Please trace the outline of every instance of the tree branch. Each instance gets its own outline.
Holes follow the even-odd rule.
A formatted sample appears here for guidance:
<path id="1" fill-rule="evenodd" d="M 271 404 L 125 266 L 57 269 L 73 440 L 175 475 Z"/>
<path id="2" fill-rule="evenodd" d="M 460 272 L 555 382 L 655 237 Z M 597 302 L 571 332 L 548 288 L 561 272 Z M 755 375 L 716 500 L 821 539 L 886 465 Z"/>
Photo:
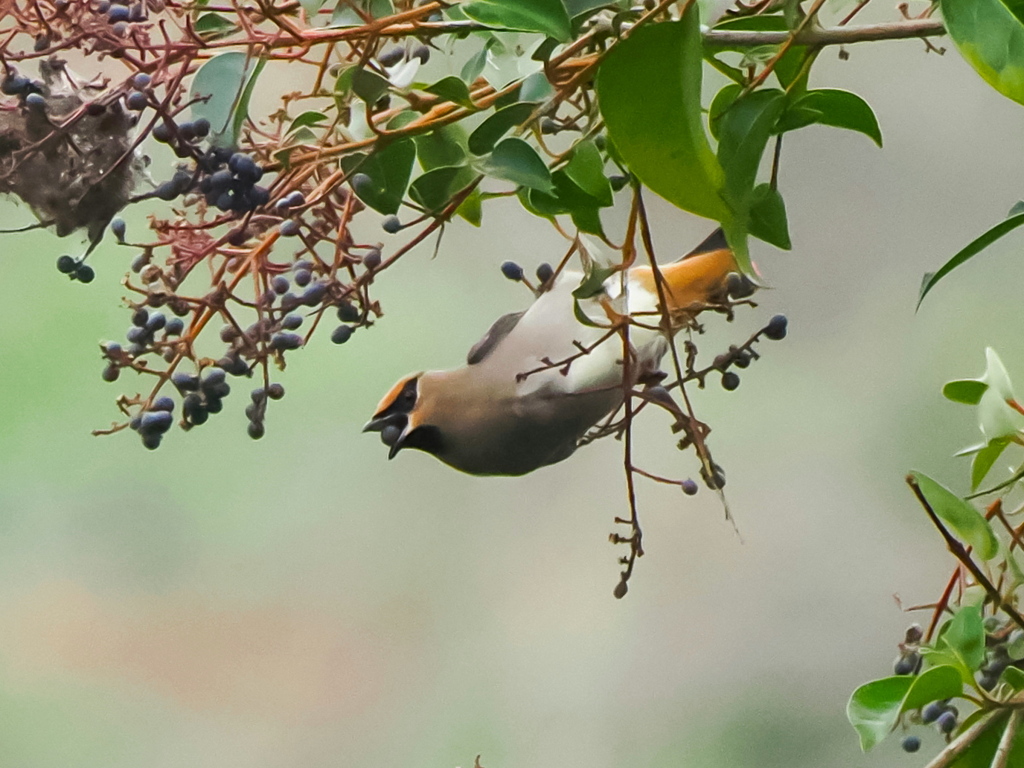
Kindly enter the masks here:
<path id="1" fill-rule="evenodd" d="M 797 34 L 793 43 L 814 46 L 839 45 L 873 41 L 931 37 L 945 35 L 946 31 L 942 21 L 935 19 L 914 19 L 914 20 L 868 25 L 814 29 L 808 28 Z M 711 29 L 704 34 L 705 44 L 710 47 L 725 48 L 783 44 L 791 37 L 791 33 L 784 31 L 740 31 Z"/>

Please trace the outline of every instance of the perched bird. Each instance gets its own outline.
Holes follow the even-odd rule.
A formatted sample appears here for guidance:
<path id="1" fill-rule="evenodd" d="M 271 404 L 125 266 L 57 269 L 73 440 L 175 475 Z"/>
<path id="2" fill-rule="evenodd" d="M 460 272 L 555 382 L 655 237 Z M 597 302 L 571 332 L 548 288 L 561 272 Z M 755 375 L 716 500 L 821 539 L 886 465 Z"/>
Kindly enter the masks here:
<path id="1" fill-rule="evenodd" d="M 465 366 L 451 370 L 421 372 L 402 379 L 385 395 L 364 431 L 379 431 L 392 459 L 403 447 L 426 451 L 454 468 L 475 475 L 521 475 L 571 456 L 584 433 L 618 408 L 624 398 L 623 373 L 628 366 L 631 386 L 655 373 L 668 347 L 659 295 L 665 295 L 674 334 L 710 304 L 721 304 L 736 287 L 737 265 L 721 231 L 717 231 L 680 261 L 661 266 L 661 291 L 651 266 L 634 266 L 587 287 L 582 272 L 562 271 L 526 311 L 502 316 L 470 351 Z M 626 314 L 637 322 L 629 326 L 630 364 L 625 366 L 622 335 L 609 329 Z M 739 281 L 749 293 L 753 286 L 744 278 Z"/>

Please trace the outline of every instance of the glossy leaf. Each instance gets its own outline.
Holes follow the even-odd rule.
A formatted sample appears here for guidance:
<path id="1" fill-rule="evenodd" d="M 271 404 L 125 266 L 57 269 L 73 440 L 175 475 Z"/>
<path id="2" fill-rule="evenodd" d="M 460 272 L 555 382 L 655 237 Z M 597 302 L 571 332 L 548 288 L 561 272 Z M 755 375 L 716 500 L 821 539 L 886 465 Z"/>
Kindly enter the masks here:
<path id="1" fill-rule="evenodd" d="M 543 192 L 553 192 L 553 186 L 549 169 L 534 148 L 519 138 L 508 138 L 498 144 L 487 159 L 482 163 L 481 168 L 488 176 L 508 181 Z"/>
<path id="2" fill-rule="evenodd" d="M 238 25 L 218 13 L 210 12 L 200 15 L 193 24 L 193 28 L 197 35 L 205 41 L 213 41 L 227 36 L 234 33 L 239 29 Z"/>
<path id="3" fill-rule="evenodd" d="M 926 276 L 922 283 L 918 303 L 918 307 L 935 285 L 953 270 L 965 263 L 990 245 L 1010 232 L 1024 224 L 1024 212 L 1009 217 L 993 227 L 970 243 L 951 258 L 937 271 Z"/>
<path id="4" fill-rule="evenodd" d="M 365 19 L 356 11 L 355 6 L 364 14 L 374 19 L 383 18 L 393 14 L 395 9 L 390 0 L 338 0 L 331 17 L 331 27 L 346 27 L 361 26 L 366 23 Z"/>
<path id="5" fill-rule="evenodd" d="M 601 110 L 611 139 L 630 170 L 649 188 L 681 209 L 718 221 L 727 220 L 731 214 L 720 194 L 724 183 L 724 175 L 705 135 L 701 110 L 702 44 L 696 3 L 691 3 L 680 21 L 655 24 L 638 28 L 626 39 L 615 46 L 601 64 L 596 83 Z"/>
<path id="6" fill-rule="evenodd" d="M 770 184 L 760 184 L 754 188 L 751 197 L 749 233 L 768 243 L 785 250 L 790 250 L 792 246 L 788 229 L 788 224 L 785 206 L 782 196 L 776 189 L 771 188 Z"/>
<path id="7" fill-rule="evenodd" d="M 980 401 L 983 394 L 988 389 L 988 385 L 983 381 L 974 379 L 956 380 L 948 382 L 943 386 L 942 395 L 951 401 L 971 405 L 977 405 Z"/>
<path id="8" fill-rule="evenodd" d="M 946 626 L 941 636 L 943 642 L 956 656 L 964 666 L 972 672 L 978 671 L 985 659 L 985 633 L 980 608 L 973 606 L 966 606 L 960 608 Z"/>
<path id="9" fill-rule="evenodd" d="M 813 110 L 821 113 L 821 117 L 816 122 L 821 124 L 859 132 L 869 137 L 881 148 L 882 136 L 876 116 L 868 103 L 858 95 L 848 91 L 837 89 L 817 89 L 809 91 L 796 102 L 795 106 L 802 109 Z"/>
<path id="10" fill-rule="evenodd" d="M 435 168 L 463 165 L 468 158 L 467 141 L 465 130 L 460 124 L 455 123 L 440 127 L 428 133 L 415 137 L 418 159 L 423 170 L 428 171 Z"/>
<path id="11" fill-rule="evenodd" d="M 476 172 L 467 166 L 459 167 L 444 167 L 436 168 L 425 173 L 413 181 L 409 188 L 409 193 L 411 198 L 429 212 L 434 212 L 442 208 L 450 202 L 452 197 L 470 185 L 477 176 Z"/>
<path id="12" fill-rule="evenodd" d="M 1007 439 L 997 439 L 991 441 L 973 456 L 971 470 L 971 491 L 976 490 L 1009 444 Z"/>
<path id="13" fill-rule="evenodd" d="M 610 206 L 612 202 L 612 191 L 610 183 L 604 172 L 604 161 L 596 145 L 590 140 L 582 140 L 574 146 L 570 159 L 564 169 L 567 176 L 582 190 L 600 202 L 604 206 Z"/>
<path id="14" fill-rule="evenodd" d="M 305 12 L 309 15 L 315 15 L 325 4 L 327 0 L 299 0 L 299 3 Z"/>
<path id="15" fill-rule="evenodd" d="M 764 150 L 785 105 L 785 93 L 775 89 L 764 89 L 750 93 L 732 103 L 719 120 L 719 137 L 718 160 L 725 174 L 725 194 L 734 211 L 744 217 L 749 208 L 754 184 Z"/>
<path id="16" fill-rule="evenodd" d="M 719 137 L 719 126 L 721 117 L 743 91 L 743 86 L 738 84 L 731 84 L 720 89 L 710 104 L 708 111 L 708 121 L 710 133 L 717 140 Z"/>
<path id="17" fill-rule="evenodd" d="M 565 7 L 560 0 L 473 0 L 460 4 L 461 11 L 468 17 L 493 28 L 516 31 L 539 32 L 563 42 L 568 41 L 572 36 L 570 20 Z"/>
<path id="18" fill-rule="evenodd" d="M 397 213 L 407 188 L 416 154 L 415 145 L 411 139 L 401 139 L 368 156 L 357 154 L 345 157 L 342 161 L 343 168 L 351 174 L 361 173 L 368 176 L 371 183 L 355 190 L 359 198 L 370 207 L 385 215 Z"/>
<path id="19" fill-rule="evenodd" d="M 469 89 L 466 83 L 458 77 L 448 76 L 422 89 L 427 92 L 438 96 L 442 99 L 472 109 L 476 108 L 471 98 Z"/>
<path id="20" fill-rule="evenodd" d="M 960 539 L 974 547 L 975 554 L 986 560 L 994 557 L 998 550 L 998 543 L 987 521 L 972 505 L 929 477 L 919 472 L 914 471 L 909 474 L 916 482 L 921 492 L 934 512 L 952 531 Z"/>
<path id="21" fill-rule="evenodd" d="M 314 126 L 326 121 L 329 118 L 323 113 L 315 111 L 305 111 L 296 117 L 291 123 L 287 132 L 290 133 L 302 127 Z"/>
<path id="22" fill-rule="evenodd" d="M 482 195 L 478 187 L 472 191 L 460 205 L 456 210 L 456 214 L 474 226 L 479 227 L 482 222 Z"/>
<path id="23" fill-rule="evenodd" d="M 247 116 L 249 98 L 256 78 L 262 68 L 263 60 L 254 59 L 239 51 L 230 51 L 213 57 L 201 66 L 193 79 L 190 94 L 191 99 L 196 100 L 191 109 L 194 117 L 208 119 L 211 125 L 211 141 L 214 145 L 232 147 L 236 145 L 242 124 Z"/>
<path id="24" fill-rule="evenodd" d="M 470 151 L 477 155 L 484 155 L 491 151 L 496 143 L 510 130 L 526 121 L 536 108 L 536 104 L 528 102 L 517 102 L 509 105 L 496 111 L 480 124 L 470 135 L 468 145 Z"/>
<path id="25" fill-rule="evenodd" d="M 351 88 L 353 92 L 366 103 L 371 105 L 376 103 L 387 91 L 390 86 L 389 81 L 372 71 L 362 67 L 353 67 L 352 72 Z"/>
<path id="26" fill-rule="evenodd" d="M 1024 8 L 1018 0 L 939 0 L 947 32 L 964 58 L 993 88 L 1014 101 L 1024 104 Z"/>
<path id="27" fill-rule="evenodd" d="M 929 669 L 917 676 L 906 675 L 890 677 L 872 681 L 857 688 L 852 695 L 847 707 L 847 717 L 860 737 L 861 748 L 866 752 L 884 739 L 892 730 L 903 712 L 919 708 L 930 702 L 956 696 L 962 693 L 963 685 L 959 671 L 950 666 L 942 665 Z"/>

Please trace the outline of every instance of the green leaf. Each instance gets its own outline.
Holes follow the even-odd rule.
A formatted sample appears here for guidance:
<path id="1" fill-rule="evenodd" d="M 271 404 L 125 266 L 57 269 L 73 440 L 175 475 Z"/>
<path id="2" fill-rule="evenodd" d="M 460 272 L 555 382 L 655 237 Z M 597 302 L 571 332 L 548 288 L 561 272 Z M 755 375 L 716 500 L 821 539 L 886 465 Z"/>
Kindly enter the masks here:
<path id="1" fill-rule="evenodd" d="M 289 134 L 302 127 L 314 126 L 326 121 L 329 118 L 323 113 L 315 111 L 305 111 L 296 117 L 291 123 L 287 131 Z"/>
<path id="2" fill-rule="evenodd" d="M 768 184 L 760 184 L 754 188 L 751 196 L 750 217 L 750 234 L 784 250 L 790 250 L 792 246 L 788 229 L 788 223 L 784 201 L 780 193 Z"/>
<path id="3" fill-rule="evenodd" d="M 527 102 L 539 102 L 547 99 L 554 94 L 554 88 L 548 80 L 544 72 L 534 72 L 526 77 L 523 81 L 516 100 Z"/>
<path id="4" fill-rule="evenodd" d="M 211 124 L 211 143 L 217 146 L 236 147 L 242 124 L 247 116 L 249 99 L 256 79 L 264 63 L 263 59 L 254 59 L 239 51 L 230 51 L 215 56 L 202 65 L 193 79 L 189 98 L 196 101 L 190 107 L 194 118 L 206 118 Z"/>
<path id="5" fill-rule="evenodd" d="M 478 187 L 472 191 L 460 205 L 456 210 L 456 214 L 474 226 L 479 227 L 482 221 L 482 195 Z"/>
<path id="6" fill-rule="evenodd" d="M 1018 0 L 939 0 L 947 32 L 966 61 L 995 89 L 1012 100 L 1024 104 L 1024 8 Z"/>
<path id="7" fill-rule="evenodd" d="M 988 388 L 988 384 L 983 381 L 975 379 L 957 380 L 948 382 L 943 386 L 942 395 L 951 401 L 971 405 L 977 405 L 980 401 L 983 394 Z"/>
<path id="8" fill-rule="evenodd" d="M 448 204 L 454 196 L 471 184 L 477 177 L 477 173 L 467 166 L 458 167 L 439 167 L 425 173 L 413 181 L 409 188 L 409 193 L 411 198 L 429 212 L 436 212 Z"/>
<path id="9" fill-rule="evenodd" d="M 952 666 L 942 665 L 929 669 L 917 676 L 894 676 L 873 681 L 856 688 L 847 706 L 847 717 L 859 735 L 862 750 L 867 751 L 884 739 L 892 730 L 903 712 L 919 708 L 927 703 L 960 695 L 964 689 L 959 671 Z"/>
<path id="10" fill-rule="evenodd" d="M 708 119 L 709 129 L 713 137 L 718 141 L 719 135 L 719 127 L 721 117 L 743 91 L 743 86 L 738 84 L 731 84 L 724 87 L 717 93 L 709 107 L 708 112 Z"/>
<path id="11" fill-rule="evenodd" d="M 1024 690 L 1024 671 L 1014 666 L 1007 666 L 1001 675 L 1001 681 L 1009 685 L 1015 691 L 1019 691 Z"/>
<path id="12" fill-rule="evenodd" d="M 980 608 L 973 606 L 966 606 L 960 608 L 951 620 L 947 623 L 941 636 L 943 642 L 948 649 L 952 651 L 965 668 L 972 672 L 976 672 L 981 666 L 985 659 L 985 633 Z"/>
<path id="13" fill-rule="evenodd" d="M 823 115 L 820 111 L 800 106 L 794 104 L 786 109 L 776 125 L 776 132 L 780 134 L 797 130 L 812 124 L 820 123 Z"/>
<path id="14" fill-rule="evenodd" d="M 609 180 L 604 174 L 604 162 L 596 145 L 590 140 L 581 140 L 573 148 L 571 157 L 564 170 L 567 176 L 582 190 L 600 202 L 604 206 L 610 206 L 612 202 L 612 190 Z"/>
<path id="15" fill-rule="evenodd" d="M 200 15 L 193 24 L 193 28 L 197 35 L 205 41 L 213 41 L 231 35 L 239 29 L 238 25 L 218 13 L 211 12 Z"/>
<path id="16" fill-rule="evenodd" d="M 754 183 L 763 153 L 777 120 L 785 106 L 785 93 L 776 89 L 763 89 L 751 93 L 735 101 L 722 116 L 719 122 L 719 137 L 718 160 L 725 174 L 725 189 L 726 197 L 735 213 L 745 219 L 750 206 Z"/>
<path id="17" fill-rule="evenodd" d="M 458 122 L 440 127 L 426 134 L 419 135 L 414 138 L 417 149 L 417 154 L 421 167 L 426 171 L 436 168 L 463 165 L 468 157 L 466 133 L 464 128 Z"/>
<path id="18" fill-rule="evenodd" d="M 581 231 L 597 235 L 603 237 L 605 235 L 600 217 L 599 209 L 595 207 L 576 208 L 570 212 L 571 219 L 576 227 Z"/>
<path id="19" fill-rule="evenodd" d="M 367 104 L 373 105 L 385 94 L 390 86 L 389 81 L 374 72 L 362 67 L 354 67 L 352 73 L 351 87 L 353 92 Z"/>
<path id="20" fill-rule="evenodd" d="M 595 264 L 591 264 L 579 286 L 573 290 L 572 295 L 579 300 L 583 300 L 591 298 L 604 291 L 604 284 L 607 279 L 616 273 L 617 270 L 613 267 L 605 267 Z"/>
<path id="21" fill-rule="evenodd" d="M 308 16 L 313 16 L 322 8 L 326 1 L 327 0 L 299 0 L 300 4 Z"/>
<path id="22" fill-rule="evenodd" d="M 565 7 L 560 0 L 473 0 L 459 5 L 462 12 L 468 17 L 493 28 L 516 31 L 539 32 L 563 42 L 570 40 L 572 36 L 570 20 Z"/>
<path id="23" fill-rule="evenodd" d="M 467 60 L 460 71 L 460 78 L 468 83 L 473 83 L 482 73 L 486 65 L 488 52 L 492 46 L 496 41 L 492 34 L 480 49 Z"/>
<path id="24" fill-rule="evenodd" d="M 536 108 L 536 104 L 531 102 L 517 102 L 498 110 L 481 123 L 469 136 L 468 145 L 470 151 L 477 155 L 484 155 L 491 151 L 496 143 L 510 130 L 526 121 Z"/>
<path id="25" fill-rule="evenodd" d="M 998 543 L 987 521 L 972 505 L 923 473 L 912 471 L 910 475 L 916 482 L 922 494 L 936 515 L 963 541 L 973 546 L 978 556 L 985 560 L 992 558 L 998 551 Z"/>
<path id="26" fill-rule="evenodd" d="M 822 124 L 859 132 L 869 136 L 880 148 L 882 145 L 882 137 L 877 119 L 869 104 L 861 97 L 851 92 L 837 89 L 818 89 L 809 91 L 795 103 L 796 107 L 821 112 L 821 117 L 816 121 Z"/>
<path id="27" fill-rule="evenodd" d="M 1005 439 L 997 439 L 989 442 L 987 446 L 975 454 L 972 461 L 971 474 L 971 491 L 976 490 L 987 475 L 996 461 L 1010 443 Z"/>
<path id="28" fill-rule="evenodd" d="M 519 138 L 507 138 L 500 142 L 494 149 L 491 154 L 481 165 L 481 169 L 490 176 L 544 192 L 552 192 L 553 188 L 550 171 L 538 154 L 529 144 Z"/>
<path id="29" fill-rule="evenodd" d="M 720 195 L 724 181 L 723 172 L 710 148 L 704 129 L 701 111 L 702 44 L 696 3 L 691 3 L 680 21 L 648 25 L 635 29 L 629 37 L 615 46 L 601 63 L 596 82 L 600 106 L 611 139 L 631 171 L 650 189 L 681 209 L 718 221 L 724 221 L 732 215 Z"/>
<path id="30" fill-rule="evenodd" d="M 348 174 L 363 173 L 369 177 L 371 183 L 360 187 L 356 192 L 360 199 L 370 207 L 385 215 L 397 213 L 407 188 L 416 154 L 415 146 L 412 140 L 407 138 L 398 140 L 369 155 L 355 154 L 343 158 L 341 164 Z"/>
<path id="31" fill-rule="evenodd" d="M 467 84 L 457 76 L 448 76 L 423 89 L 427 92 L 436 95 L 442 99 L 471 109 L 475 109 Z"/>
<path id="32" fill-rule="evenodd" d="M 918 309 L 925 297 L 937 283 L 957 267 L 962 265 L 1003 236 L 1024 224 L 1024 212 L 1007 218 L 974 240 L 951 258 L 937 271 L 926 277 L 922 284 L 918 302 Z"/>

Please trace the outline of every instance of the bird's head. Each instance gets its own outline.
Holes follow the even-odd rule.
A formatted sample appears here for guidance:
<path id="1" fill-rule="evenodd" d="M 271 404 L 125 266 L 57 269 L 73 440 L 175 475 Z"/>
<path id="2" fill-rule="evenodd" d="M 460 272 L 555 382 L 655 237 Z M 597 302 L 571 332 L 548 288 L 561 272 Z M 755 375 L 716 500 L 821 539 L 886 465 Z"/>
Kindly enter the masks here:
<path id="1" fill-rule="evenodd" d="M 381 441 L 390 448 L 388 456 L 391 460 L 403 448 L 414 448 L 436 455 L 442 450 L 441 430 L 431 422 L 431 402 L 430 393 L 432 381 L 429 374 L 419 373 L 407 377 L 396 383 L 380 402 L 373 417 L 362 430 L 380 432 Z"/>

